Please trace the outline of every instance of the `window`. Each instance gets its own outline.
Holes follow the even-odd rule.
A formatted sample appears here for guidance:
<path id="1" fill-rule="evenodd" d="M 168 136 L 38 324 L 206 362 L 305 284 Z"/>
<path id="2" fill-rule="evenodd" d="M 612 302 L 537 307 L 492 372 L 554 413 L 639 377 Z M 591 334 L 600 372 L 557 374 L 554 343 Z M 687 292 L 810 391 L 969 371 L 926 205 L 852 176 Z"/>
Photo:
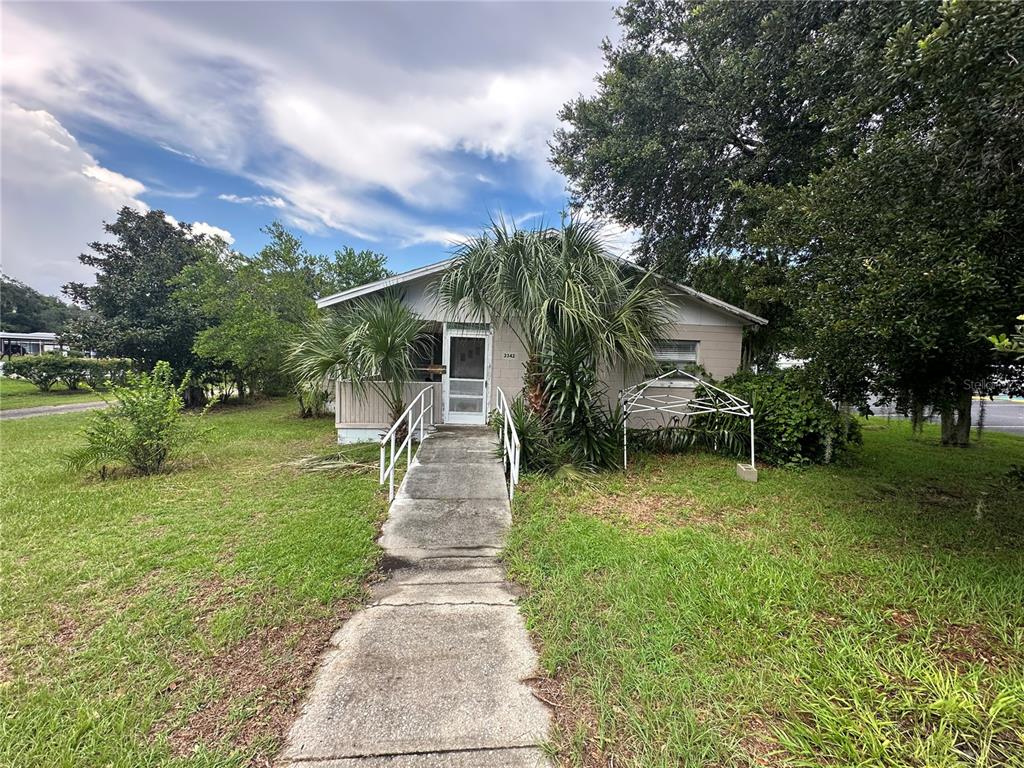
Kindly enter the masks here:
<path id="1" fill-rule="evenodd" d="M 653 350 L 657 368 L 650 375 L 655 376 L 676 369 L 689 372 L 696 369 L 698 357 L 698 341 L 665 340 L 656 342 Z"/>

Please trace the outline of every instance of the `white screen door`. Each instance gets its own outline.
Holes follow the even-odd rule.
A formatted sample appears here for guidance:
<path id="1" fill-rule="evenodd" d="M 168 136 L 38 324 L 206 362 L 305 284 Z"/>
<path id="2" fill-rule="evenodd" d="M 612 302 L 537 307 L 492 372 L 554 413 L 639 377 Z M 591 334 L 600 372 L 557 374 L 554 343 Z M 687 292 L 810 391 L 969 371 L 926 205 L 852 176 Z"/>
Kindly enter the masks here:
<path id="1" fill-rule="evenodd" d="M 487 412 L 487 378 L 489 371 L 490 333 L 451 329 L 447 336 L 445 352 L 446 363 L 445 404 L 446 422 L 456 424 L 485 424 Z"/>

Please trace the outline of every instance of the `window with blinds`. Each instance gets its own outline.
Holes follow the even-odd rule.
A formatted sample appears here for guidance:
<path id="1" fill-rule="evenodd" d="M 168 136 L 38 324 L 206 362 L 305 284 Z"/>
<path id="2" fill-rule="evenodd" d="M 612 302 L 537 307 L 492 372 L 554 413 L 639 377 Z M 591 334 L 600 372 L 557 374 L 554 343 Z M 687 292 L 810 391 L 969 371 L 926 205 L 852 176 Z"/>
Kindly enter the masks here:
<path id="1" fill-rule="evenodd" d="M 671 370 L 678 369 L 688 371 L 696 366 L 698 358 L 698 341 L 665 340 L 654 343 L 653 351 L 657 367 L 652 375 L 659 375 Z"/>

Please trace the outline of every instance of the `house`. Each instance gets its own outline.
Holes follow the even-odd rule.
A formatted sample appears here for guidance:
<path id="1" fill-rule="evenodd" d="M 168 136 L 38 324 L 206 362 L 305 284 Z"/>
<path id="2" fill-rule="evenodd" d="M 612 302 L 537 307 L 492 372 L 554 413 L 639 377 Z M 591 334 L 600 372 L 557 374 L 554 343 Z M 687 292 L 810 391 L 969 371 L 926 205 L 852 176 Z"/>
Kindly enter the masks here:
<path id="1" fill-rule="evenodd" d="M 523 388 L 525 353 L 514 331 L 447 312 L 433 299 L 432 284 L 454 261 L 449 259 L 319 299 L 317 305 L 321 310 L 389 289 L 399 289 L 404 301 L 428 323 L 433 340 L 428 357 L 421 362 L 419 380 L 408 384 L 405 401 L 409 402 L 428 386 L 433 389 L 434 423 L 482 425 L 496 405 L 498 388 L 511 398 Z M 667 338 L 656 345 L 655 356 L 663 370 L 699 365 L 716 380 L 736 372 L 741 362 L 742 333 L 745 326 L 766 324 L 764 319 L 694 289 L 665 280 L 664 285 L 674 304 L 674 316 L 666 332 Z M 391 426 L 387 407 L 371 390 L 358 398 L 347 383 L 335 382 L 335 417 L 339 443 L 375 440 Z M 617 398 L 619 391 L 646 378 L 643 371 L 627 371 L 621 366 L 614 366 L 601 374 L 610 400 Z M 692 382 L 679 382 L 679 386 L 692 386 Z"/>
<path id="2" fill-rule="evenodd" d="M 59 351 L 64 348 L 58 343 L 56 334 L 48 332 L 10 332 L 0 331 L 0 357 L 10 357 L 14 355 L 39 355 L 46 352 Z"/>

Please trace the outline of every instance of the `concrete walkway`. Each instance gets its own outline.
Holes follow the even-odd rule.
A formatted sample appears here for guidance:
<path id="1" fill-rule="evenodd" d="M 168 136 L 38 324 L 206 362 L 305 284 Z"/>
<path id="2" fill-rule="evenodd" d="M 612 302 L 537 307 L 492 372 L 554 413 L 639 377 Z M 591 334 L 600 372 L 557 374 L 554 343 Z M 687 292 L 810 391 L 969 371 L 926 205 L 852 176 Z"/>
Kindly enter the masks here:
<path id="1" fill-rule="evenodd" d="M 495 458 L 496 442 L 492 431 L 478 428 L 443 428 L 424 442 L 392 506 L 380 540 L 391 577 L 377 590 L 373 604 L 350 619 L 333 637 L 303 711 L 292 728 L 278 765 L 294 768 L 431 768 L 534 768 L 548 765 L 538 745 L 547 738 L 550 713 L 523 681 L 534 673 L 536 659 L 515 602 L 515 594 L 496 557 L 511 519 L 500 461 Z"/>
<path id="2" fill-rule="evenodd" d="M 93 402 L 73 403 L 49 406 L 41 406 L 11 409 L 0 411 L 0 420 L 18 419 L 49 415 L 78 412 L 108 407 L 104 401 L 95 401 Z"/>

